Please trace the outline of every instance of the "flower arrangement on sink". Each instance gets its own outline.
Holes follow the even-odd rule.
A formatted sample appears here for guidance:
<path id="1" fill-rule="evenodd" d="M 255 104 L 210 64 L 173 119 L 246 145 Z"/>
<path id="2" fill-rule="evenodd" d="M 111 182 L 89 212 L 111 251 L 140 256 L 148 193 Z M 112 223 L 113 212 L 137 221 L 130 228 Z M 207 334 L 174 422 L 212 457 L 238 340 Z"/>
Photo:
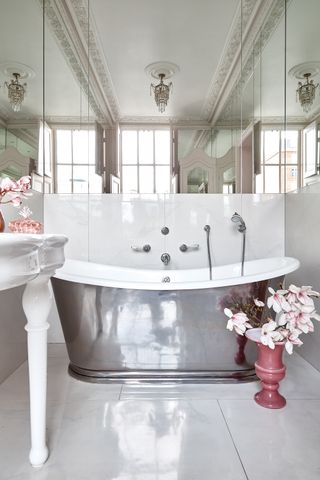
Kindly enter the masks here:
<path id="1" fill-rule="evenodd" d="M 0 205 L 11 204 L 16 207 L 19 207 L 22 203 L 24 199 L 32 195 L 29 191 L 31 187 L 31 176 L 24 176 L 17 180 L 13 180 L 8 177 L 3 178 L 0 183 Z M 4 218 L 0 209 L 0 232 L 4 232 L 5 225 Z"/>

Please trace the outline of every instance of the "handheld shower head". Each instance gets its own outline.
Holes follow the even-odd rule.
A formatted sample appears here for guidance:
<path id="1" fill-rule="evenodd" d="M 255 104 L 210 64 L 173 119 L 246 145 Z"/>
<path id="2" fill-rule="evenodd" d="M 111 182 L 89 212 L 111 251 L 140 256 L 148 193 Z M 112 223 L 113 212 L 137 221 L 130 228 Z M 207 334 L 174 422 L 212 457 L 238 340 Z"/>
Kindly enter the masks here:
<path id="1" fill-rule="evenodd" d="M 242 217 L 236 212 L 235 212 L 231 218 L 231 221 L 235 223 L 239 223 L 238 230 L 238 231 L 242 233 L 246 231 L 246 225 Z"/>

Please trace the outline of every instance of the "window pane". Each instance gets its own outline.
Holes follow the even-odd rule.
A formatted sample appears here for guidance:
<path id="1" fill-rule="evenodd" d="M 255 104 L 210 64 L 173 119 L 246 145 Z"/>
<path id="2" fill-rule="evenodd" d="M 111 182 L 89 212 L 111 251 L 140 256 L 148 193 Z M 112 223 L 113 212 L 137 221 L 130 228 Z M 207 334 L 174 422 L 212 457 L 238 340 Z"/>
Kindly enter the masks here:
<path id="1" fill-rule="evenodd" d="M 266 166 L 265 169 L 265 193 L 279 193 L 279 167 L 277 166 Z"/>
<path id="2" fill-rule="evenodd" d="M 133 130 L 129 130 L 127 131 L 122 131 L 122 164 L 133 164 L 137 163 L 137 131 Z"/>
<path id="3" fill-rule="evenodd" d="M 170 131 L 166 130 L 157 130 L 159 131 L 155 131 L 155 163 L 158 164 L 170 164 Z"/>
<path id="4" fill-rule="evenodd" d="M 124 166 L 122 169 L 122 193 L 138 193 L 137 176 L 137 167 L 135 166 Z"/>
<path id="5" fill-rule="evenodd" d="M 79 130 L 75 130 L 73 133 L 73 163 L 78 164 L 88 164 L 90 156 L 92 159 L 92 153 L 90 155 L 88 147 L 89 141 L 89 131 Z M 92 142 L 91 144 L 92 147 Z"/>
<path id="6" fill-rule="evenodd" d="M 139 168 L 139 193 L 153 193 L 154 191 L 154 168 L 150 166 L 144 166 Z"/>
<path id="7" fill-rule="evenodd" d="M 95 165 L 95 150 L 96 146 L 95 142 L 96 138 L 96 134 L 95 131 L 91 130 L 89 132 L 89 164 L 94 165 Z"/>
<path id="8" fill-rule="evenodd" d="M 95 172 L 95 168 L 94 166 L 90 166 L 89 169 L 89 193 L 102 193 L 102 178 L 101 176 L 96 174 Z"/>
<path id="9" fill-rule="evenodd" d="M 155 171 L 156 175 L 156 193 L 170 193 L 170 166 L 157 166 Z"/>
<path id="10" fill-rule="evenodd" d="M 57 193 L 72 193 L 72 167 L 70 166 L 61 165 L 57 165 Z"/>
<path id="11" fill-rule="evenodd" d="M 264 134 L 264 162 L 267 163 L 279 163 L 279 136 L 280 132 L 276 130 L 271 130 L 273 131 L 265 131 Z"/>
<path id="12" fill-rule="evenodd" d="M 139 163 L 142 164 L 153 164 L 153 131 L 139 131 Z"/>
<path id="13" fill-rule="evenodd" d="M 297 162 L 298 139 L 298 131 L 296 130 L 292 130 L 294 131 L 290 131 L 282 132 L 281 138 L 282 142 L 282 148 L 283 156 L 282 163 L 286 162 L 286 164 L 296 164 Z"/>
<path id="14" fill-rule="evenodd" d="M 281 180 L 282 188 L 282 192 L 289 192 L 293 191 L 297 189 L 297 185 L 298 171 L 297 166 L 293 165 L 294 166 L 290 166 L 282 167 L 282 182 Z"/>
<path id="15" fill-rule="evenodd" d="M 89 167 L 87 166 L 74 166 L 73 169 L 73 192 L 76 193 L 88 193 L 88 185 Z"/>
<path id="16" fill-rule="evenodd" d="M 57 163 L 65 163 L 70 164 L 72 163 L 71 146 L 71 131 L 69 130 L 57 130 L 56 135 L 57 160 Z"/>

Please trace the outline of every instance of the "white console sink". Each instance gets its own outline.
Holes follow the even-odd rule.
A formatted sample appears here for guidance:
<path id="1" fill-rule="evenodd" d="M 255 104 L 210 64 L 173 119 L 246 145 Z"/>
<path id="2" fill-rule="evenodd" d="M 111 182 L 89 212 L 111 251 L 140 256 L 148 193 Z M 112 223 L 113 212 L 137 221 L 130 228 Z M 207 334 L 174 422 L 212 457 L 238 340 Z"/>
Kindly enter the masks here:
<path id="1" fill-rule="evenodd" d="M 52 299 L 52 294 L 49 285 L 50 278 L 64 263 L 64 246 L 67 241 L 67 237 L 60 235 L 41 235 L 0 233 L 0 290 L 3 290 L 26 284 L 23 296 L 23 308 L 27 318 L 27 324 L 25 328 L 28 333 L 28 355 L 30 398 L 31 446 L 29 458 L 32 466 L 40 466 L 46 461 L 48 454 L 45 435 L 46 429 L 46 394 L 47 372 L 47 330 L 49 326 L 47 319 L 50 310 Z"/>

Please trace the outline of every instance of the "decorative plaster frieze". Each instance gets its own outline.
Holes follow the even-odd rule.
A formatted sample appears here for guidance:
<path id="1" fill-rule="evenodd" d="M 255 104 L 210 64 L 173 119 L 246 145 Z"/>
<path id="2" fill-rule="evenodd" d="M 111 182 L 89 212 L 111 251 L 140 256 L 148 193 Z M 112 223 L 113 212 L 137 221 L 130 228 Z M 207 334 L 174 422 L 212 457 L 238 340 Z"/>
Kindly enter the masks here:
<path id="1" fill-rule="evenodd" d="M 124 124 L 154 124 L 177 125 L 188 125 L 192 126 L 193 125 L 207 127 L 211 125 L 205 120 L 201 119 L 197 117 L 187 117 L 181 118 L 183 117 L 165 116 L 124 116 L 120 118 L 119 123 Z"/>
<path id="2" fill-rule="evenodd" d="M 98 83 L 93 69 L 89 67 L 89 60 L 94 57 L 94 42 L 92 39 L 93 35 L 90 31 L 89 42 L 89 46 L 84 41 L 83 31 L 79 32 L 79 21 L 74 12 L 71 0 L 39 0 L 41 6 L 44 7 L 46 20 L 59 45 L 68 65 L 76 78 L 85 95 L 87 95 L 89 105 L 94 113 L 97 120 L 103 122 L 110 124 L 114 123 L 115 119 L 112 111 L 110 111 L 109 102 L 106 102 L 101 93 L 97 87 Z M 77 14 L 82 13 L 82 28 L 84 28 L 85 7 L 81 8 L 81 4 L 82 0 L 78 0 Z"/>
<path id="3" fill-rule="evenodd" d="M 285 0 L 252 0 L 254 3 L 247 3 L 247 0 L 243 0 L 243 20 L 239 19 L 234 29 L 224 57 L 213 82 L 214 86 L 207 97 L 206 105 L 204 112 L 210 122 L 214 124 L 220 116 L 226 118 L 231 115 L 232 111 L 239 99 L 245 85 L 253 73 L 254 66 L 264 48 L 285 12 Z M 243 41 L 241 45 L 241 30 L 242 32 Z M 254 9 L 252 11 L 250 17 L 250 9 Z M 232 59 L 234 60 L 233 66 Z"/>

